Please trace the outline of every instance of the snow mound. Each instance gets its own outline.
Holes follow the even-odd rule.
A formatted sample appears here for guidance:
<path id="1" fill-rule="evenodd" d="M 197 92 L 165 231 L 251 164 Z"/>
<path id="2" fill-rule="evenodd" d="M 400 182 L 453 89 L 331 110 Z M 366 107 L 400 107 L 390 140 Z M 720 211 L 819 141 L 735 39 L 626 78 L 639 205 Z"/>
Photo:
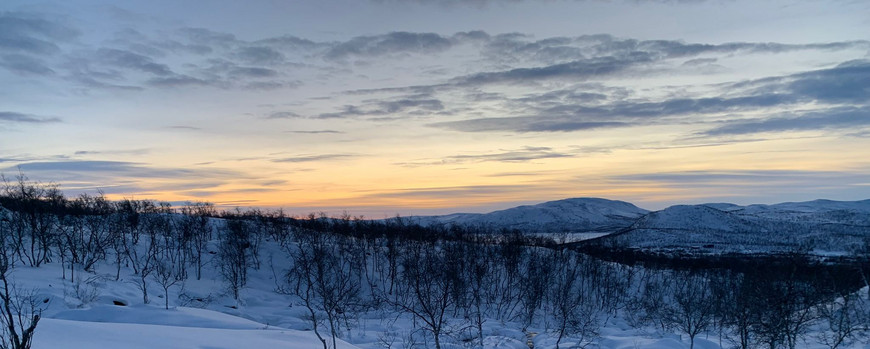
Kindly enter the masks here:
<path id="1" fill-rule="evenodd" d="M 166 310 L 158 307 L 141 305 L 129 306 L 97 305 L 87 309 L 71 310 L 63 311 L 53 315 L 54 319 L 93 322 L 139 324 L 222 329 L 261 329 L 267 326 L 257 322 L 226 314 L 203 309 L 179 307 Z"/>
<path id="2" fill-rule="evenodd" d="M 37 349 L 59 348 L 76 349 L 108 348 L 143 349 L 161 348 L 174 349 L 217 349 L 262 348 L 310 349 L 318 347 L 320 343 L 313 333 L 300 331 L 281 329 L 268 329 L 263 326 L 259 329 L 235 329 L 143 324 L 95 322 L 45 318 L 39 322 L 39 335 L 35 336 L 32 348 Z M 356 347 L 340 341 L 338 348 L 343 349 L 351 349 Z"/>

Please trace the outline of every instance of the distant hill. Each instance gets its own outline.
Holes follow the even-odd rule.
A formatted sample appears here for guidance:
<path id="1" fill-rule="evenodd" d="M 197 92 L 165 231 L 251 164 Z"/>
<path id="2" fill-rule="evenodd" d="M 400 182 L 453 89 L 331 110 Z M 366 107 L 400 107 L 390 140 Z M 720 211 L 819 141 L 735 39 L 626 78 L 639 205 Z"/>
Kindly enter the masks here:
<path id="1" fill-rule="evenodd" d="M 843 255 L 866 248 L 870 235 L 870 200 L 856 201 L 817 200 L 804 202 L 791 202 L 769 205 L 756 204 L 744 206 L 728 203 L 713 203 L 694 205 L 676 205 L 652 213 L 627 202 L 595 198 L 573 198 L 515 207 L 483 214 L 460 213 L 440 216 L 426 216 L 410 217 L 413 221 L 425 225 L 450 225 L 477 226 L 495 229 L 515 229 L 527 234 L 549 235 L 559 241 L 567 236 L 566 242 L 591 239 L 579 244 L 599 244 L 659 252 L 680 251 L 709 254 L 732 253 L 778 253 L 800 251 L 823 255 Z"/>
<path id="2" fill-rule="evenodd" d="M 412 218 L 419 223 L 424 225 L 441 224 L 453 224 L 469 226 L 484 226 L 499 229 L 516 229 L 529 233 L 567 233 L 612 232 L 628 227 L 636 220 L 649 212 L 630 203 L 619 201 L 596 198 L 573 198 L 532 205 L 525 205 L 484 214 L 461 213 L 439 216 L 421 216 Z"/>
<path id="3" fill-rule="evenodd" d="M 741 206 L 724 203 L 673 206 L 660 211 L 652 212 L 638 219 L 633 225 L 619 232 L 598 238 L 589 242 L 629 248 L 664 252 L 677 250 L 702 253 L 778 253 L 799 251 L 822 255 L 843 255 L 865 248 L 870 240 L 870 200 L 848 202 L 825 200 L 816 200 L 805 202 L 793 202 L 770 205 L 757 205 Z"/>

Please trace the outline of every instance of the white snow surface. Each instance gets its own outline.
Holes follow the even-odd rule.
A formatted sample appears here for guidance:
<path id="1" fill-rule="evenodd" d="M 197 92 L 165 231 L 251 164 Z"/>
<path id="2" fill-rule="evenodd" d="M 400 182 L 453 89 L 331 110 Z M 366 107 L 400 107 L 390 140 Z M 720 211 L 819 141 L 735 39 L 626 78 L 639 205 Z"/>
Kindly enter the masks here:
<path id="1" fill-rule="evenodd" d="M 85 303 L 75 293 L 75 284 L 61 278 L 60 264 L 53 263 L 36 268 L 17 265 L 12 273 L 18 289 L 37 289 L 37 299 L 49 302 L 38 325 L 32 349 L 65 348 L 73 349 L 114 348 L 163 348 L 194 349 L 276 348 L 307 349 L 322 347 L 314 332 L 268 325 L 249 318 L 268 318 L 266 308 L 254 307 L 252 311 L 229 308 L 236 304 L 224 297 L 218 297 L 217 301 L 204 309 L 179 306 L 178 289 L 170 290 L 170 309 L 164 309 L 162 290 L 156 285 L 151 285 L 152 304 L 144 304 L 140 292 L 125 278 L 115 281 L 109 266 L 103 265 L 96 275 L 79 271 L 81 293 L 96 296 Z M 221 286 L 216 280 L 189 281 L 186 286 L 195 293 L 220 292 Z M 267 301 L 277 307 L 287 308 L 287 301 L 276 294 Z M 344 349 L 359 348 L 340 340 L 338 347 Z M 262 278 L 255 286 L 271 291 Z M 124 302 L 127 306 L 113 305 L 114 301 Z M 248 294 L 254 298 L 259 292 L 252 291 Z"/>

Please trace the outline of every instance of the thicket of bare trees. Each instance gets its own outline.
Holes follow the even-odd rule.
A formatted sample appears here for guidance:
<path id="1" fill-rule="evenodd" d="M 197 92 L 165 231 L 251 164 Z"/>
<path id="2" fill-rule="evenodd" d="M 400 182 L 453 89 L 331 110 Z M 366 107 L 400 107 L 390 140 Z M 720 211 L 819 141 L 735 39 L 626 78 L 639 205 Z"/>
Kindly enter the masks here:
<path id="1" fill-rule="evenodd" d="M 385 318 L 403 317 L 415 325 L 407 340 L 429 342 L 437 349 L 460 338 L 471 347 L 482 347 L 486 321 L 512 322 L 526 328 L 544 329 L 554 336 L 557 347 L 570 340 L 574 348 L 593 343 L 601 326 L 617 315 L 636 326 L 684 334 L 691 348 L 699 334 L 713 334 L 739 348 L 793 348 L 802 341 L 813 340 L 834 349 L 869 338 L 870 310 L 867 294 L 854 292 L 866 282 L 867 261 L 846 268 L 825 266 L 797 257 L 776 262 L 712 268 L 696 265 L 691 261 L 678 265 L 632 264 L 638 260 L 608 261 L 563 248 L 548 240 L 527 238 L 513 231 L 490 231 L 484 227 L 422 226 L 401 218 L 377 221 L 312 215 L 302 218 L 288 217 L 282 211 L 219 211 L 208 203 L 191 203 L 176 209 L 165 203 L 136 200 L 108 201 L 102 194 L 66 199 L 55 186 L 33 183 L 22 177 L 6 182 L 0 193 L 0 211 L 3 254 L 0 259 L 0 300 L 2 304 L 3 348 L 26 348 L 39 320 L 39 308 L 33 298 L 16 292 L 9 276 L 15 263 L 36 267 L 49 263 L 61 263 L 62 277 L 71 281 L 82 280 L 82 273 L 95 273 L 97 264 L 113 265 L 116 280 L 127 267 L 134 275 L 132 282 L 141 290 L 143 303 L 149 303 L 149 291 L 158 285 L 168 309 L 172 287 L 181 288 L 192 273 L 199 280 L 205 270 L 222 278 L 231 297 L 242 300 L 250 271 L 260 269 L 264 244 L 278 245 L 290 264 L 278 266 L 276 290 L 307 310 L 308 319 L 325 349 L 336 346 L 337 339 L 349 332 L 361 312 L 381 312 Z M 821 328 L 810 337 L 809 327 Z"/>
<path id="2" fill-rule="evenodd" d="M 5 212 L 0 212 L 0 349 L 29 349 L 38 323 L 40 319 L 43 304 L 36 299 L 34 292 L 20 290 L 13 284 L 11 273 L 15 263 L 16 253 L 15 248 L 21 248 L 22 245 L 14 245 L 16 239 L 11 233 L 12 221 Z"/>

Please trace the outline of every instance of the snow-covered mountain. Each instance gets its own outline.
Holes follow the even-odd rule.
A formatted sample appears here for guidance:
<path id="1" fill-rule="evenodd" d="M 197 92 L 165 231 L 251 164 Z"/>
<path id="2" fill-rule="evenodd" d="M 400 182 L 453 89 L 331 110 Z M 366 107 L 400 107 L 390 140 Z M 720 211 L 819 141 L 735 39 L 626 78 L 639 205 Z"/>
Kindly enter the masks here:
<path id="1" fill-rule="evenodd" d="M 694 205 L 676 205 L 652 213 L 627 202 L 595 198 L 573 198 L 517 207 L 483 214 L 460 213 L 440 216 L 414 216 L 411 220 L 424 225 L 454 225 L 485 227 L 492 229 L 515 229 L 527 234 L 549 235 L 559 241 L 567 236 L 569 241 L 592 239 L 631 248 L 661 251 L 688 250 L 710 253 L 761 253 L 802 251 L 820 254 L 847 254 L 862 249 L 870 237 L 870 200 L 856 201 L 817 200 L 804 202 L 790 202 L 768 205 L 756 204 L 744 206 L 728 203 L 713 203 Z"/>
<path id="2" fill-rule="evenodd" d="M 630 226 L 635 220 L 649 212 L 630 203 L 619 201 L 596 198 L 574 198 L 547 202 L 534 205 L 525 205 L 484 214 L 462 213 L 438 216 L 412 217 L 416 221 L 423 225 L 442 224 L 453 224 L 469 226 L 482 226 L 497 229 L 516 229 L 526 233 L 567 233 L 612 232 Z"/>
<path id="3" fill-rule="evenodd" d="M 827 200 L 817 200 L 805 202 L 793 202 L 770 205 L 755 205 L 741 206 L 725 203 L 673 206 L 660 211 L 652 212 L 640 218 L 631 227 L 615 234 L 597 240 L 629 248 L 661 251 L 676 250 L 696 250 L 708 253 L 757 253 L 802 251 L 819 254 L 846 254 L 862 249 L 870 237 L 870 200 L 848 202 Z"/>
<path id="4" fill-rule="evenodd" d="M 746 207 L 746 211 L 787 211 L 809 213 L 828 212 L 841 210 L 870 213 L 870 199 L 859 201 L 839 201 L 819 199 L 805 202 L 788 202 L 771 205 L 751 205 Z"/>
<path id="5" fill-rule="evenodd" d="M 675 205 L 662 210 L 650 213 L 642 217 L 635 223 L 635 227 L 647 229 L 684 230 L 691 231 L 722 231 L 726 232 L 747 231 L 757 230 L 758 228 L 749 221 L 739 215 L 705 205 Z"/>

